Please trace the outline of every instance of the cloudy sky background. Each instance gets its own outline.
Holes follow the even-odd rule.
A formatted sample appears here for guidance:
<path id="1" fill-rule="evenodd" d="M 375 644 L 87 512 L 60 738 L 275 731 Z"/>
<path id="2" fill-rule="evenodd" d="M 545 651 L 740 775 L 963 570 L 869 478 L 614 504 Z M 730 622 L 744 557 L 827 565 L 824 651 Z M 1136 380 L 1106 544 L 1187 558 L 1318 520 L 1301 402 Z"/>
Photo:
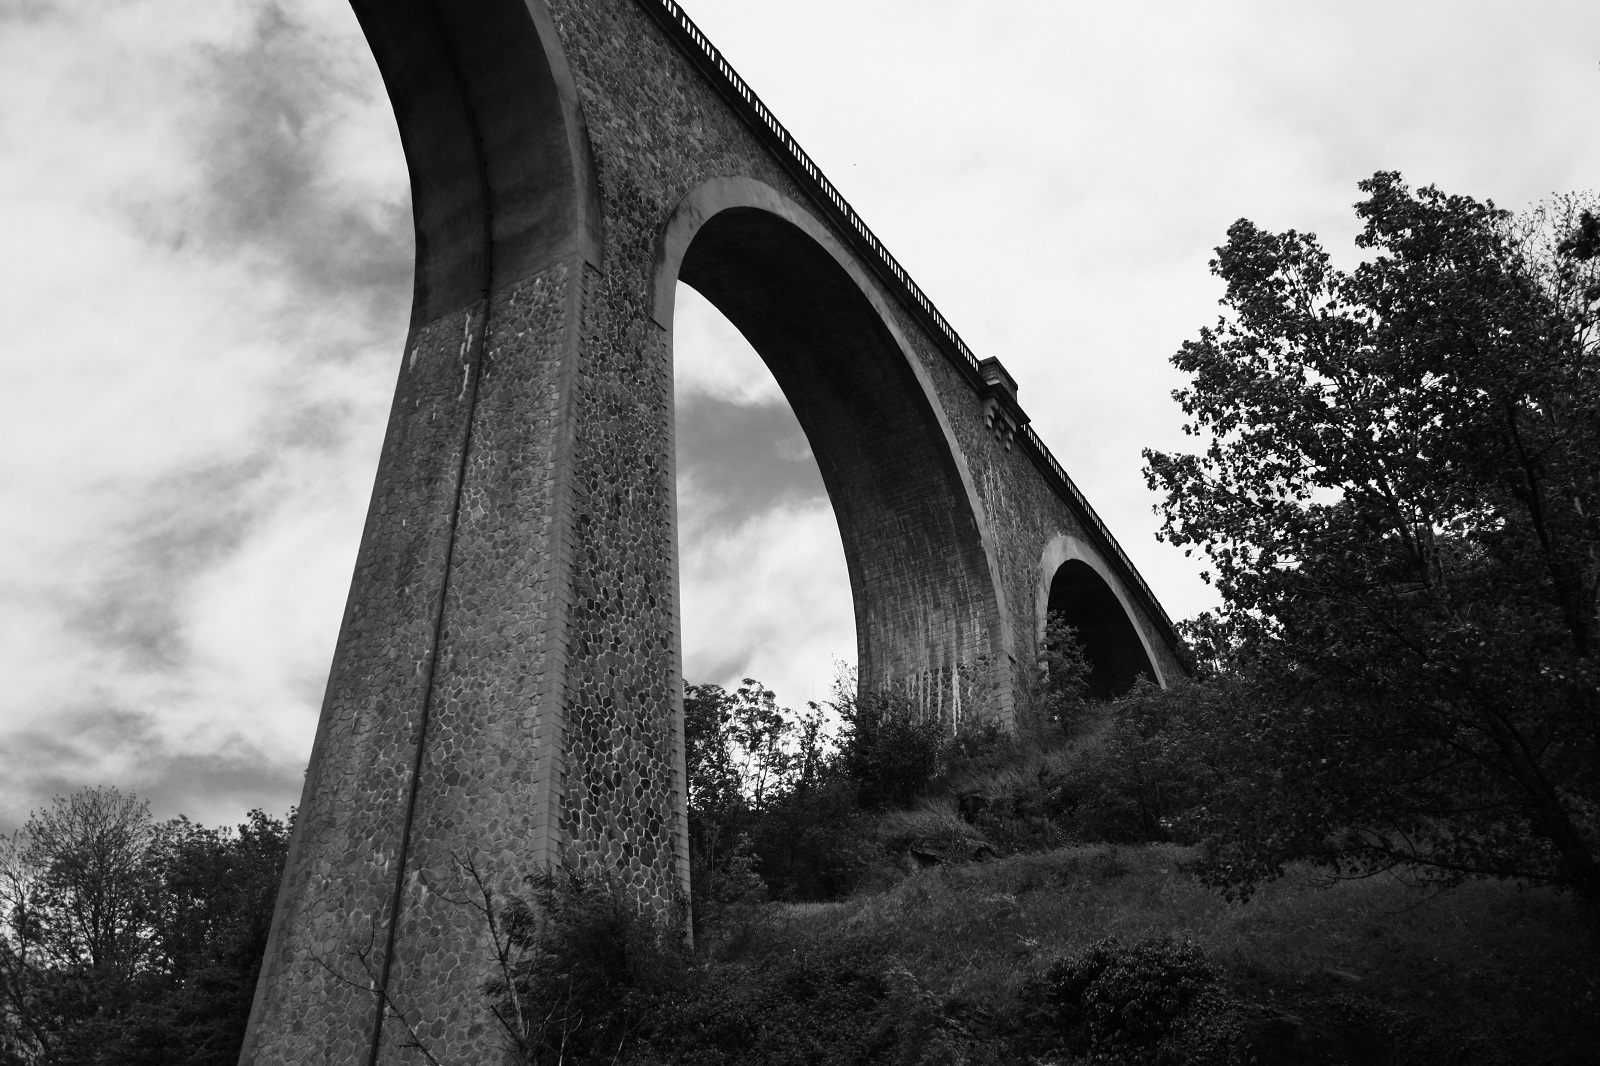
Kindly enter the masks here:
<path id="1" fill-rule="evenodd" d="M 109 782 L 150 797 L 157 814 L 230 822 L 256 804 L 280 812 L 296 800 L 365 510 L 409 308 L 411 234 L 404 166 L 386 99 L 351 14 L 338 0 L 0 0 L 0 316 L 0 678 L 0 831 L 58 792 Z M 1317 231 L 1349 263 L 1356 181 L 1381 167 L 1516 208 L 1557 191 L 1597 186 L 1600 4 L 1366 3 L 861 0 L 684 0 L 688 8 L 982 356 L 999 355 L 1019 380 L 1024 407 L 1176 618 L 1211 604 L 1194 562 L 1152 540 L 1157 521 L 1139 472 L 1141 446 L 1181 447 L 1168 355 L 1217 313 L 1206 261 L 1234 218 Z M 855 651 L 848 591 L 836 530 L 801 434 L 757 360 L 704 302 L 684 293 L 677 332 L 686 664 L 691 680 L 765 679 L 787 704 L 825 695 L 835 666 Z"/>

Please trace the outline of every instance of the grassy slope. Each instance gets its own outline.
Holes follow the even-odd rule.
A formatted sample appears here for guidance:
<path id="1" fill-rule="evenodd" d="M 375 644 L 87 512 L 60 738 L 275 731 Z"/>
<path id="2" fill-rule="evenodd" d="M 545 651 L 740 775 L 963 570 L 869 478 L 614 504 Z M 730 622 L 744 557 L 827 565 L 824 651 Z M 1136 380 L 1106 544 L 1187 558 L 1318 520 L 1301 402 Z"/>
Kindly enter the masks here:
<path id="1" fill-rule="evenodd" d="M 867 954 L 953 1030 L 1002 1043 L 1024 1023 L 1021 985 L 1057 957 L 1074 953 L 1112 934 L 1128 942 L 1156 934 L 1192 939 L 1202 947 L 1262 1034 L 1283 1044 L 1275 1061 L 1489 1062 L 1600 1062 L 1592 941 L 1576 907 L 1551 893 L 1480 881 L 1439 895 L 1386 877 L 1322 886 L 1298 872 L 1262 890 L 1249 904 L 1228 904 L 1185 873 L 1186 849 L 1152 844 L 1140 847 L 1066 847 L 983 863 L 936 866 L 837 903 L 767 905 L 702 945 L 712 965 L 747 965 L 802 946 Z"/>

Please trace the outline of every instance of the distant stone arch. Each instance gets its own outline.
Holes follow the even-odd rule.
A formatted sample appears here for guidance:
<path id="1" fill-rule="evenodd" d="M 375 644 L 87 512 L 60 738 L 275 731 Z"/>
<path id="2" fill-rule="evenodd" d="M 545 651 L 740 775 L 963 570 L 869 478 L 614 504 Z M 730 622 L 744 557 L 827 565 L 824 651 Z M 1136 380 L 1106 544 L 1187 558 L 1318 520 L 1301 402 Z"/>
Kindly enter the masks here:
<path id="1" fill-rule="evenodd" d="M 1101 558 L 1084 541 L 1069 535 L 1059 535 L 1047 544 L 1041 559 L 1036 600 L 1037 619 L 1036 640 L 1042 649 L 1048 614 L 1059 611 L 1076 630 L 1092 669 L 1089 689 L 1096 698 L 1110 698 L 1127 693 L 1141 673 L 1163 687 L 1168 684 L 1147 637 L 1134 622 L 1135 616 L 1120 586 Z"/>
<path id="2" fill-rule="evenodd" d="M 742 176 L 705 181 L 685 194 L 663 229 L 656 256 L 651 316 L 670 333 L 678 280 L 700 291 L 748 340 L 769 367 L 807 436 L 840 526 L 855 610 L 861 688 L 907 687 L 929 713 L 953 726 L 965 717 L 984 716 L 1009 725 L 1012 711 L 1008 664 L 1013 654 L 1002 583 L 983 504 L 935 390 L 886 306 L 838 239 L 798 204 L 762 182 Z"/>

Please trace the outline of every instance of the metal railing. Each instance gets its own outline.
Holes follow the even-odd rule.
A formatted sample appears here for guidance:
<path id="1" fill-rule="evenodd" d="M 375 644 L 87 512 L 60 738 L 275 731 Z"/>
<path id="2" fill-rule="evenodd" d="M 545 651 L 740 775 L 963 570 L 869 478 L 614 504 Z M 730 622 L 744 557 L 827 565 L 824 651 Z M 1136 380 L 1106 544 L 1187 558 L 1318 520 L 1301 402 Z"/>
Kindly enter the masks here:
<path id="1" fill-rule="evenodd" d="M 976 356 L 953 327 L 783 125 L 679 5 L 673 0 L 636 0 L 730 102 L 764 143 L 774 149 L 787 170 L 865 259 L 888 288 L 929 331 L 944 353 L 981 393 L 986 389 Z M 1178 640 L 1172 622 L 1118 542 L 1061 465 L 1028 424 L 1023 426 L 1019 435 L 1026 453 L 1085 519 L 1091 534 L 1119 565 L 1152 619 L 1164 627 L 1174 643 Z"/>

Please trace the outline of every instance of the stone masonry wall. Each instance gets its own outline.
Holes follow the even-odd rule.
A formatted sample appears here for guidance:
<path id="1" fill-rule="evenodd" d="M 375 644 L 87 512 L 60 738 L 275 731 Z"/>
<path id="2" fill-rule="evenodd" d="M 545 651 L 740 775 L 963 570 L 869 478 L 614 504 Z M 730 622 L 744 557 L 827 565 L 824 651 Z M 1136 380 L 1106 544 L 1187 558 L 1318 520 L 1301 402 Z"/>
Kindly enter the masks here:
<path id="1" fill-rule="evenodd" d="M 252 1061 L 263 1036 L 271 1036 L 261 1062 L 364 1062 L 368 1027 L 348 1023 L 373 1017 L 372 977 L 383 967 L 389 905 L 404 834 L 409 772 L 426 697 L 437 604 L 442 585 L 468 405 L 460 387 L 474 360 L 474 334 L 482 325 L 481 306 L 428 324 L 408 338 L 351 595 L 339 637 L 282 891 L 274 943 L 278 949 L 264 960 L 257 1010 L 242 1061 Z"/>
<path id="2" fill-rule="evenodd" d="M 511 891 L 526 890 L 519 880 L 541 864 L 540 845 L 559 835 L 559 799 L 551 794 L 562 753 L 559 688 L 563 680 L 565 578 L 560 569 L 562 432 L 568 395 L 560 383 L 568 376 L 579 301 L 576 265 L 566 262 L 495 293 L 462 492 L 433 698 L 424 743 L 396 933 L 380 1062 L 422 1061 L 412 1043 L 421 1042 L 442 1062 L 480 1062 L 501 1038 L 479 992 L 493 972 L 494 951 L 483 907 Z"/>

